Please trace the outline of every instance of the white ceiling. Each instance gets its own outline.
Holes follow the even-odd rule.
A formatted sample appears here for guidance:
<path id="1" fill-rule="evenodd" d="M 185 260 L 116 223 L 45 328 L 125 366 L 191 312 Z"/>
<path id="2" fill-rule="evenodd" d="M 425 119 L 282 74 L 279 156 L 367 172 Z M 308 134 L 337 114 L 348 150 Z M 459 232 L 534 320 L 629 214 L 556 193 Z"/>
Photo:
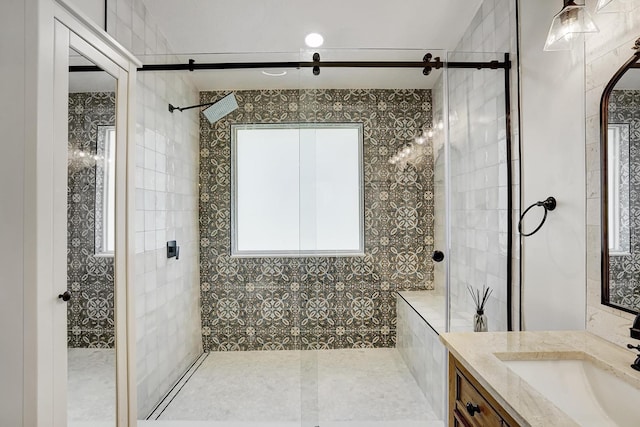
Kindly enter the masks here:
<path id="1" fill-rule="evenodd" d="M 306 50 L 303 37 L 310 32 L 320 32 L 326 40 L 320 51 L 322 60 L 400 60 L 421 61 L 425 52 L 455 48 L 478 8 L 480 0 L 242 0 L 144 0 L 147 9 L 158 23 L 159 30 L 165 35 L 173 51 L 179 54 L 181 63 L 193 58 L 198 62 L 309 61 L 313 50 Z M 390 88 L 418 88 L 431 87 L 438 73 L 425 79 L 421 69 L 410 70 L 334 69 L 324 68 L 319 77 L 313 77 L 310 69 L 288 70 L 287 76 L 275 78 L 262 75 L 261 70 L 223 71 L 195 71 L 190 75 L 200 90 L 315 87 Z M 141 56 L 144 63 L 163 62 L 157 58 Z"/>

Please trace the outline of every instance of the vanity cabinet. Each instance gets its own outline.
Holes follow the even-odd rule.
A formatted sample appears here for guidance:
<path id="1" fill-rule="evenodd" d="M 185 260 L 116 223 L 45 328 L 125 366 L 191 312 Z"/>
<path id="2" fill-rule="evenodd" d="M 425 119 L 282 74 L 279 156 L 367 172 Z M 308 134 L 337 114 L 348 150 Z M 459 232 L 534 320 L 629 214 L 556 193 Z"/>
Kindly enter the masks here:
<path id="1" fill-rule="evenodd" d="M 506 412 L 460 363 L 450 352 L 449 357 L 449 426 L 462 427 L 516 427 L 519 425 Z"/>

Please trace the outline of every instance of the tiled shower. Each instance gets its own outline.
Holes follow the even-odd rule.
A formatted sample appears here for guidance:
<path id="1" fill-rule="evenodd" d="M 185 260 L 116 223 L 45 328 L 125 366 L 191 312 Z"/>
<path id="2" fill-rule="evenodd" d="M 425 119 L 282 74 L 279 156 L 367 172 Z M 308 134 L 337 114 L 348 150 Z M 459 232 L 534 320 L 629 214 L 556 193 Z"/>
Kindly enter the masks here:
<path id="1" fill-rule="evenodd" d="M 289 360 L 288 369 L 301 379 L 295 385 L 303 417 L 318 422 L 325 397 L 320 392 L 332 378 L 331 369 L 344 375 L 343 382 L 353 381 L 329 357 L 365 356 L 361 351 L 399 351 L 399 356 L 380 355 L 379 362 L 400 369 L 415 380 L 417 406 L 429 407 L 434 421 L 443 419 L 445 358 L 437 333 L 468 325 L 472 311 L 465 286 L 491 285 L 495 292 L 489 307 L 491 330 L 506 330 L 507 237 L 506 218 L 513 213 L 507 211 L 506 146 L 503 70 L 445 70 L 432 88 L 392 89 L 346 89 L 307 88 L 198 91 L 186 74 L 138 74 L 136 136 L 136 305 L 138 409 L 140 418 L 146 418 L 170 390 L 188 392 L 185 384 L 208 383 L 196 374 L 235 364 L 231 351 L 259 367 L 255 354 Z M 295 123 L 339 123 L 362 122 L 364 131 L 364 257 L 230 257 L 231 221 L 231 170 L 230 125 L 235 124 Z M 454 53 L 440 52 L 445 61 L 502 59 L 503 53 L 467 54 L 463 52 L 514 52 L 508 43 L 514 30 L 515 12 L 511 1 L 486 0 Z M 140 0 L 110 2 L 110 31 L 142 58 L 156 54 L 173 61 L 170 49 Z M 167 103 L 186 105 L 213 101 L 232 91 L 240 108 L 213 125 L 198 114 L 167 114 Z M 439 130 L 426 151 L 428 161 L 402 169 L 388 160 L 425 127 Z M 435 316 L 444 319 L 441 329 L 428 326 L 413 307 L 397 303 L 397 292 L 420 292 L 435 303 Z M 108 329 L 100 325 L 77 328 L 83 322 L 77 315 L 69 326 L 69 336 L 95 347 L 95 331 L 100 329 L 108 342 Z M 181 246 L 180 260 L 166 259 L 165 241 L 176 239 Z M 450 258 L 449 270 L 431 259 L 434 250 L 443 249 Z M 242 387 L 251 388 L 250 379 L 239 377 Z M 229 381 L 225 374 L 209 382 Z M 345 359 L 344 366 L 359 366 Z M 447 222 L 447 206 L 452 214 Z"/>

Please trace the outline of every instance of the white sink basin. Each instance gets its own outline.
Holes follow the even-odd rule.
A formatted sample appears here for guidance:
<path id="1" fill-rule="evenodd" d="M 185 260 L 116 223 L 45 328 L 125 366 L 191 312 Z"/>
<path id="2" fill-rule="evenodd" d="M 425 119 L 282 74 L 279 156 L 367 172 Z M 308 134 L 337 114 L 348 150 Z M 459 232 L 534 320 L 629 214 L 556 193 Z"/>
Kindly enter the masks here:
<path id="1" fill-rule="evenodd" d="M 582 426 L 592 426 L 596 427 L 613 426 L 636 427 L 640 426 L 640 390 L 628 383 L 587 360 L 502 360 L 506 365 L 533 388 Z"/>

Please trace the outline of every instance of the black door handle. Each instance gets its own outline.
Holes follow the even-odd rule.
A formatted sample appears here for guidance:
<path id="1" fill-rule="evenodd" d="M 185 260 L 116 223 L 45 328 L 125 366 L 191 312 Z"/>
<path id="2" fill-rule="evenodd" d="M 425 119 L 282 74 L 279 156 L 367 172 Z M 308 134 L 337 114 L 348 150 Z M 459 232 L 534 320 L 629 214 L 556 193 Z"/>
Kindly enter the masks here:
<path id="1" fill-rule="evenodd" d="M 64 294 L 60 294 L 59 293 L 58 298 L 63 300 L 64 302 L 68 302 L 71 298 L 71 294 L 68 290 L 63 293 Z"/>
<path id="2" fill-rule="evenodd" d="M 439 262 L 443 261 L 445 256 L 443 252 L 438 250 L 437 250 L 433 252 L 432 258 L 435 262 Z"/>

